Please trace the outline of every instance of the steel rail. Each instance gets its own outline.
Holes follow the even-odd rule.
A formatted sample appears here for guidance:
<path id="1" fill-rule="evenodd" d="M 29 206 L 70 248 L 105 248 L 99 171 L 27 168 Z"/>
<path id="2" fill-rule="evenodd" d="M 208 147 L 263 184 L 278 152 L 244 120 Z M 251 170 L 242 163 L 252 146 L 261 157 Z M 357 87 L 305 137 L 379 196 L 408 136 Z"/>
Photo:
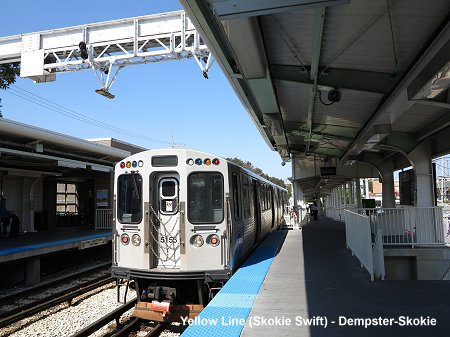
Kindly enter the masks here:
<path id="1" fill-rule="evenodd" d="M 114 320 L 119 324 L 119 319 L 121 315 L 133 307 L 136 303 L 137 299 L 133 299 L 118 308 L 107 314 L 98 320 L 74 334 L 70 337 L 81 337 L 88 336 L 95 332 L 108 323 Z M 141 321 L 136 319 L 135 321 Z"/>
<path id="2" fill-rule="evenodd" d="M 71 288 L 64 291 L 61 296 L 61 293 L 55 296 L 50 299 L 43 299 L 44 302 L 37 304 L 34 302 L 29 304 L 25 306 L 27 308 L 22 307 L 14 309 L 9 312 L 7 317 L 0 319 L 0 328 L 1 328 L 42 311 L 57 305 L 65 302 L 70 301 L 74 298 L 82 295 L 90 291 L 112 282 L 115 280 L 109 276 L 100 280 L 96 278 L 95 283 L 89 283 L 88 285 L 82 286 L 79 285 Z M 12 315 L 11 312 L 15 312 Z"/>
<path id="3" fill-rule="evenodd" d="M 100 269 L 107 268 L 111 266 L 111 261 L 109 258 L 108 262 L 98 264 L 91 268 L 82 270 L 66 275 L 42 282 L 37 285 L 28 288 L 21 291 L 5 295 L 0 297 L 2 304 L 18 301 L 17 300 L 37 293 L 45 289 L 55 286 L 59 286 L 63 282 L 71 280 L 93 272 Z M 0 317 L 2 317 L 1 313 Z"/>

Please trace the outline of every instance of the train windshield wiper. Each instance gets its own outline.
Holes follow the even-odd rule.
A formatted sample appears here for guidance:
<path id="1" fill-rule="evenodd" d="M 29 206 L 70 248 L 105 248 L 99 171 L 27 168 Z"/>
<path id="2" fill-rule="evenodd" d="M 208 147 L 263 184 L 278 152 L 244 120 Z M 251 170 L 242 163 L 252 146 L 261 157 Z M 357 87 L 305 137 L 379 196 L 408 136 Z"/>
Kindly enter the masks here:
<path id="1" fill-rule="evenodd" d="M 135 174 L 132 175 L 133 185 L 133 194 L 137 196 L 136 199 L 139 200 L 140 200 L 140 196 L 139 189 L 136 179 L 137 175 Z"/>

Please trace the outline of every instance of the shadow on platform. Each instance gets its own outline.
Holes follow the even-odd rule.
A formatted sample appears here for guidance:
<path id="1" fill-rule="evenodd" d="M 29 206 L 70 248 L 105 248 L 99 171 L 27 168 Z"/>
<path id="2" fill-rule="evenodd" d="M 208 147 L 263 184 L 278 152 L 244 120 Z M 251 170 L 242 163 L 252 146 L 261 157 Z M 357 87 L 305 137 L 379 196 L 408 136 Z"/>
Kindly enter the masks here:
<path id="1" fill-rule="evenodd" d="M 315 326 L 309 327 L 309 336 L 313 337 L 334 336 L 393 336 L 397 337 L 430 336 L 449 336 L 450 320 L 450 281 L 381 281 L 371 282 L 369 274 L 361 268 L 358 260 L 346 249 L 345 228 L 343 223 L 339 223 L 327 218 L 320 218 L 304 225 L 301 240 L 304 268 L 304 281 L 308 317 L 327 317 L 329 327 Z M 393 320 L 382 322 L 379 317 Z M 437 321 L 434 327 L 432 319 Z M 366 323 L 371 325 L 365 327 Z"/>

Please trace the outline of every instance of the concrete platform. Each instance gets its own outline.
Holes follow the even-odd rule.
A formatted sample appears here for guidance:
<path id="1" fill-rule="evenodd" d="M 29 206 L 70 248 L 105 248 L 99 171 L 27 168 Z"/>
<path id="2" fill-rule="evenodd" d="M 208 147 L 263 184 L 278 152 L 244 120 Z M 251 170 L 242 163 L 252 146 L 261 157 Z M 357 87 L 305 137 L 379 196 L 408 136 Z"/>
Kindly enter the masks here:
<path id="1" fill-rule="evenodd" d="M 17 260 L 31 258 L 59 251 L 71 249 L 83 249 L 98 245 L 105 244 L 113 239 L 111 231 L 98 231 L 74 228 L 72 229 L 65 229 L 21 234 L 16 238 L 4 237 L 0 238 L 0 263 L 11 262 Z"/>
<path id="2" fill-rule="evenodd" d="M 280 248 L 286 236 L 287 230 L 272 231 L 267 237 L 257 248 L 200 314 L 191 322 L 189 327 L 183 332 L 182 337 L 210 336 L 221 337 L 239 336 L 246 321 L 256 297 L 273 260 Z"/>
<path id="3" fill-rule="evenodd" d="M 274 259 L 240 336 L 249 337 L 280 336 L 309 336 L 313 337 L 338 336 L 384 336 L 407 337 L 431 336 L 436 337 L 449 335 L 450 319 L 450 281 L 383 281 L 371 282 L 368 273 L 361 269 L 358 261 L 346 250 L 344 225 L 327 218 L 320 218 L 303 226 L 303 231 L 289 231 L 281 250 Z"/>

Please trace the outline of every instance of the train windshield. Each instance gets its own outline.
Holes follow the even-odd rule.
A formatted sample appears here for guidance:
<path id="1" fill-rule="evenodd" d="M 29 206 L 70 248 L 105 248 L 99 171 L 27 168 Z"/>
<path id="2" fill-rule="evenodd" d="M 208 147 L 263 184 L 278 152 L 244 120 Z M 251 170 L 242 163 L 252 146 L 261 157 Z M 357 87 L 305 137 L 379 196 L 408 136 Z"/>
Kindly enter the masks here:
<path id="1" fill-rule="evenodd" d="M 122 175 L 118 177 L 117 198 L 117 215 L 119 222 L 126 223 L 139 223 L 142 219 L 142 178 L 140 174 L 132 174 Z"/>
<path id="2" fill-rule="evenodd" d="M 223 221 L 224 212 L 223 191 L 223 177 L 221 173 L 215 172 L 197 172 L 189 175 L 188 180 L 188 220 L 194 224 L 204 224 L 219 223 Z"/>

